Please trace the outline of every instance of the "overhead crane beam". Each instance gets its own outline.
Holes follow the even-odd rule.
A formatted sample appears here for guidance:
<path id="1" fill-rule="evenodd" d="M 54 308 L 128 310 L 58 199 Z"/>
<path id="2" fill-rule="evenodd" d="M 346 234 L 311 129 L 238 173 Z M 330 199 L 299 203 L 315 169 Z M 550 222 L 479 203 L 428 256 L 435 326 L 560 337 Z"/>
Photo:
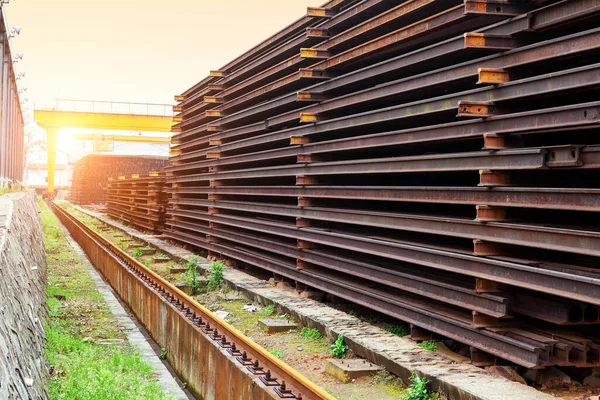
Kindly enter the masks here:
<path id="1" fill-rule="evenodd" d="M 34 110 L 34 117 L 38 125 L 47 130 L 48 152 L 48 193 L 53 193 L 54 188 L 57 142 L 58 131 L 63 128 L 76 128 L 121 131 L 170 132 L 173 121 L 172 116 L 154 115 L 117 114 L 111 113 L 66 111 L 53 110 Z M 162 143 L 168 143 L 169 138 L 153 138 L 145 142 Z M 119 138 L 124 139 L 128 137 L 136 139 L 132 142 L 141 142 L 140 136 L 130 136 L 120 135 Z"/>

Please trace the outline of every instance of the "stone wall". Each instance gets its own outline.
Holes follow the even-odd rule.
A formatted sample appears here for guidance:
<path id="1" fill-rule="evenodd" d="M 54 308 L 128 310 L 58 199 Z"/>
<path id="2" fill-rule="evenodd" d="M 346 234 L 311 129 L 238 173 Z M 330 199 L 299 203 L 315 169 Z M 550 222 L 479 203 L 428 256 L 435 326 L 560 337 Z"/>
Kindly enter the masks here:
<path id="1" fill-rule="evenodd" d="M 45 339 L 44 322 L 47 317 L 47 310 L 45 300 L 45 290 L 46 268 L 43 235 L 33 191 L 25 193 L 10 193 L 0 197 L 0 399 L 48 399 L 47 382 L 47 366 L 44 350 Z"/>

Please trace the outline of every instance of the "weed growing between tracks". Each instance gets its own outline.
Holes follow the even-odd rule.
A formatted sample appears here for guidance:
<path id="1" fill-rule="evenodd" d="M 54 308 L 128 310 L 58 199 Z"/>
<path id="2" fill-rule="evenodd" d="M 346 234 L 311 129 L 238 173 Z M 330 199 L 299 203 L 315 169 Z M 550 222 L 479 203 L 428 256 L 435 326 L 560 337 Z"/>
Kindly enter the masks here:
<path id="1" fill-rule="evenodd" d="M 105 400 L 136 399 L 165 399 L 158 383 L 152 378 L 150 366 L 142 360 L 137 352 L 127 343 L 119 345 L 101 345 L 93 343 L 100 339 L 125 339 L 125 336 L 107 307 L 102 296 L 96 289 L 88 273 L 86 264 L 70 245 L 56 218 L 45 203 L 38 201 L 43 229 L 48 268 L 47 301 L 50 313 L 50 319 L 46 327 L 48 342 L 46 348 L 46 353 L 53 372 L 49 384 L 51 399 Z"/>

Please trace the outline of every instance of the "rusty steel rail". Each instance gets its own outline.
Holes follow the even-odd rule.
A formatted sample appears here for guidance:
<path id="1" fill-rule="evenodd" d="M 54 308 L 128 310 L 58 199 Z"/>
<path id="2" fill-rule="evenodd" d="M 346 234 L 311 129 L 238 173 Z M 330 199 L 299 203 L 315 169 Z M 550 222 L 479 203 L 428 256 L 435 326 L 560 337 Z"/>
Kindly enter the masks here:
<path id="1" fill-rule="evenodd" d="M 199 200 L 182 200 L 174 199 L 172 204 L 184 204 L 211 207 L 216 215 L 219 209 L 241 211 L 245 212 L 311 220 L 333 222 L 432 234 L 470 239 L 485 240 L 502 243 L 594 256 L 600 256 L 600 232 L 533 225 L 502 222 L 484 223 L 470 219 L 462 218 L 437 217 L 421 214 L 417 215 L 356 210 L 313 207 L 299 208 L 295 206 L 281 206 L 239 202 L 223 201 L 216 203 Z M 172 212 L 177 214 L 177 209 Z"/>
<path id="2" fill-rule="evenodd" d="M 312 23 L 321 19 L 307 14 L 286 27 L 235 59 L 222 67 L 217 71 L 226 73 L 241 67 L 247 62 L 258 57 L 287 39 L 291 36 L 305 29 Z M 184 92 L 180 96 L 176 96 L 176 100 L 184 102 L 186 97 L 204 88 L 209 84 L 217 80 L 223 75 L 219 74 L 215 74 L 208 77 Z M 354 0 L 330 0 L 321 7 L 333 11 L 337 11 L 354 2 Z"/>
<path id="3" fill-rule="evenodd" d="M 442 335 L 455 339 L 530 368 L 538 368 L 550 363 L 550 351 L 540 343 L 536 345 L 472 327 L 469 316 L 433 309 L 432 305 L 384 292 L 345 278 L 329 275 L 325 272 L 313 270 L 298 270 L 295 266 L 280 259 L 276 259 L 266 253 L 259 253 L 251 251 L 244 251 L 239 247 L 225 246 L 215 243 L 211 243 L 194 240 L 193 236 L 180 233 L 170 233 L 174 237 L 188 243 L 201 246 L 228 257 L 272 271 L 278 274 L 303 283 L 381 312 L 404 320 Z"/>
<path id="4" fill-rule="evenodd" d="M 52 209 L 74 238 L 82 247 L 93 264 L 128 305 L 158 343 L 169 350 L 168 359 L 182 379 L 189 383 L 188 388 L 205 399 L 208 393 L 213 393 L 216 398 L 224 397 L 235 392 L 239 398 L 250 396 L 257 399 L 285 398 L 290 399 L 334 399 L 329 394 L 218 317 L 164 279 L 117 247 L 53 202 Z M 217 368 L 222 372 L 230 371 L 229 376 L 216 378 L 217 369 L 200 374 L 196 368 Z M 175 332 L 164 331 L 158 317 L 167 318 Z M 233 374 L 227 363 L 233 364 L 240 372 L 238 376 Z M 202 381 L 211 377 L 215 380 L 211 382 Z M 213 357 L 212 361 L 205 356 L 209 354 Z M 197 367 L 189 369 L 193 363 Z"/>
<path id="5" fill-rule="evenodd" d="M 416 65 L 428 65 L 424 61 L 444 60 L 444 56 L 453 55 L 470 50 L 466 48 L 463 35 L 455 38 L 406 54 L 343 75 L 302 89 L 303 92 L 326 96 L 328 92 L 343 90 L 347 91 L 354 85 L 359 85 L 367 80 L 379 79 L 392 73 L 400 74 L 403 70 Z M 597 2 L 586 0 L 568 0 L 569 5 L 564 1 L 531 12 L 526 17 L 522 16 L 502 22 L 491 27 L 476 31 L 491 34 L 516 35 L 521 33 L 534 32 L 542 27 L 548 28 L 558 26 L 562 23 L 598 13 L 600 6 Z M 209 124 L 229 129 L 238 126 L 241 121 L 247 121 L 249 116 L 258 115 L 263 115 L 268 112 L 277 114 L 286 107 L 300 108 L 304 103 L 298 101 L 297 93 L 292 93 L 283 97 L 225 116 Z M 188 132 L 174 136 L 175 142 L 189 136 Z M 445 57 L 445 64 L 451 63 L 452 57 Z M 520 55 L 521 48 L 516 48 L 513 52 Z M 482 53 L 473 53 L 472 58 L 477 58 Z M 504 63 L 513 67 L 515 61 Z M 530 48 L 535 49 L 534 45 L 522 48 L 525 50 Z M 490 63 L 494 62 L 497 57 L 491 57 Z M 537 55 L 542 55 L 544 51 L 540 51 Z M 439 61 L 432 65 L 440 65 Z M 570 48 L 561 51 L 570 51 Z M 521 59 L 527 60 L 527 56 Z M 555 17 L 561 15 L 560 19 Z M 594 43 L 590 40 L 588 44 Z"/>
<path id="6" fill-rule="evenodd" d="M 560 296 L 593 304 L 600 305 L 600 300 L 597 295 L 600 283 L 600 279 L 581 275 L 578 271 L 565 267 L 560 269 L 541 268 L 521 263 L 476 256 L 462 252 L 440 249 L 434 246 L 382 238 L 363 237 L 354 233 L 306 228 L 300 229 L 294 225 L 223 214 L 210 214 L 206 211 L 170 210 L 172 215 L 205 222 L 207 226 L 212 223 L 298 240 L 354 251 L 358 250 L 367 255 L 379 256 L 399 261 L 479 278 Z M 169 226 L 177 226 L 180 221 L 168 221 Z M 170 230 L 166 235 L 172 235 Z"/>
<path id="7" fill-rule="evenodd" d="M 215 187 L 205 186 L 203 187 L 184 187 L 167 189 L 173 195 L 203 195 L 238 196 L 246 198 L 247 196 L 260 197 L 283 197 L 317 199 L 360 200 L 390 201 L 477 205 L 482 204 L 506 207 L 517 207 L 600 212 L 600 189 L 537 188 L 519 187 L 499 187 L 495 188 L 475 187 L 467 187 L 403 186 L 399 187 L 385 186 L 306 186 L 225 186 Z M 179 200 L 176 196 L 173 201 Z"/>
<path id="8" fill-rule="evenodd" d="M 556 72 L 491 87 L 480 88 L 424 100 L 416 101 L 395 106 L 333 119 L 328 119 L 306 126 L 276 131 L 220 145 L 214 147 L 221 153 L 234 151 L 239 152 L 243 149 L 255 147 L 260 148 L 270 148 L 288 145 L 291 137 L 308 136 L 334 132 L 346 129 L 375 129 L 378 124 L 402 123 L 408 125 L 413 120 L 426 117 L 434 117 L 441 114 L 458 113 L 458 106 L 461 101 L 500 103 L 544 95 L 553 96 L 573 90 L 593 87 L 600 84 L 598 70 L 600 64 Z M 184 149 L 185 144 L 178 147 Z"/>

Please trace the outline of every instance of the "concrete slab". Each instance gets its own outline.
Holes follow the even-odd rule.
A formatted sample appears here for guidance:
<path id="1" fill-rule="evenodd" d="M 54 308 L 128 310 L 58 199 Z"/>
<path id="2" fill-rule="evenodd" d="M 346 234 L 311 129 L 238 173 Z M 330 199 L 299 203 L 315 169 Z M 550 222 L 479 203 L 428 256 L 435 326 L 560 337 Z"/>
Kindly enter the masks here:
<path id="1" fill-rule="evenodd" d="M 148 249 L 149 248 L 141 248 L 142 253 L 144 256 L 153 255 L 156 253 L 156 249 L 152 248 Z"/>
<path id="2" fill-rule="evenodd" d="M 187 272 L 187 268 L 178 266 L 173 266 L 168 268 L 169 274 L 178 274 Z"/>
<path id="3" fill-rule="evenodd" d="M 192 294 L 192 290 L 191 286 L 186 283 L 175 283 L 175 285 L 178 289 L 182 291 L 188 295 L 190 295 Z"/>
<path id="4" fill-rule="evenodd" d="M 297 324 L 288 320 L 274 319 L 260 319 L 258 322 L 260 328 L 267 333 L 270 334 L 285 332 L 297 328 Z"/>
<path id="5" fill-rule="evenodd" d="M 247 300 L 247 298 L 236 291 L 234 294 L 224 293 L 219 293 L 217 296 L 219 300 L 228 301 Z"/>
<path id="6" fill-rule="evenodd" d="M 384 370 L 384 368 L 374 364 L 364 359 L 327 359 L 326 364 L 325 373 L 335 378 L 344 383 L 348 383 L 359 378 L 376 374 L 376 373 Z"/>

